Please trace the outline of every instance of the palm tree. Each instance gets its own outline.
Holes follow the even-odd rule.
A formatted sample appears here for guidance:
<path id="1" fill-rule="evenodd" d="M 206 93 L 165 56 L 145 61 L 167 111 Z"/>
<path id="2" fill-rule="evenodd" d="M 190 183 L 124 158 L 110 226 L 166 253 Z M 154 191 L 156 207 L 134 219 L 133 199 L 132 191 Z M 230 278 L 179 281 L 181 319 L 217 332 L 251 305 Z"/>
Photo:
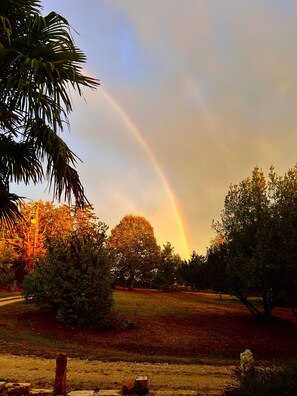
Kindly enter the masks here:
<path id="1" fill-rule="evenodd" d="M 59 200 L 64 199 L 70 203 L 74 197 L 77 206 L 82 206 L 87 202 L 82 185 L 75 167 L 78 158 L 61 138 L 59 134 L 68 123 L 68 117 L 72 109 L 70 94 L 71 88 L 82 94 L 81 87 L 95 88 L 100 83 L 95 79 L 82 74 L 82 66 L 86 60 L 85 54 L 75 46 L 67 20 L 54 12 L 42 17 L 40 12 L 41 6 L 39 0 L 5 0 L 0 3 L 0 221 L 11 225 L 19 215 L 18 202 L 23 198 L 10 192 L 10 182 L 38 183 L 47 180 L 55 198 Z"/>

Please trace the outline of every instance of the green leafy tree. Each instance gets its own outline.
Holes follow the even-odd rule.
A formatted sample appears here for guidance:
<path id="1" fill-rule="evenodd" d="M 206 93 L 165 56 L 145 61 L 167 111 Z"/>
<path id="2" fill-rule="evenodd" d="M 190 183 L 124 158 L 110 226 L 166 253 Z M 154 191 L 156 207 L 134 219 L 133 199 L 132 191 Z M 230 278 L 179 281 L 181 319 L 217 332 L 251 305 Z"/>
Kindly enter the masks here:
<path id="1" fill-rule="evenodd" d="M 217 232 L 224 237 L 227 249 L 227 273 L 229 291 L 235 295 L 244 303 L 251 313 L 257 316 L 270 316 L 274 307 L 278 305 L 285 296 L 292 307 L 296 302 L 296 282 L 297 272 L 295 247 L 297 242 L 296 236 L 297 218 L 296 204 L 297 200 L 297 170 L 296 166 L 283 177 L 278 177 L 272 167 L 267 182 L 262 171 L 257 167 L 253 169 L 252 177 L 245 179 L 237 185 L 231 185 L 225 200 L 225 204 L 221 216 L 221 221 L 214 226 Z M 263 310 L 256 306 L 250 298 L 257 295 L 262 298 Z"/>
<path id="2" fill-rule="evenodd" d="M 270 244 L 270 254 L 279 269 L 277 274 L 278 278 L 278 285 L 282 292 L 282 296 L 285 303 L 291 307 L 297 319 L 297 253 L 296 249 L 297 243 L 297 164 L 295 167 L 289 170 L 283 177 L 277 176 L 273 168 L 271 169 L 270 176 L 271 181 L 269 190 L 271 199 L 274 203 L 273 208 L 273 223 L 269 230 Z"/>
<path id="3" fill-rule="evenodd" d="M 160 288 L 164 290 L 171 290 L 174 286 L 177 280 L 178 274 L 178 270 L 182 264 L 182 260 L 178 254 L 174 253 L 174 249 L 170 242 L 168 242 L 162 247 L 161 252 L 160 259 L 158 267 L 156 268 L 156 272 L 153 284 L 155 287 Z"/>
<path id="4" fill-rule="evenodd" d="M 112 294 L 110 270 L 113 258 L 111 252 L 105 247 L 106 237 L 106 226 L 100 222 L 97 226 L 91 226 L 92 232 L 85 233 L 85 229 L 77 229 L 64 238 L 57 238 L 55 243 L 50 246 L 45 257 L 25 279 L 24 286 L 24 295 L 27 302 L 50 307 L 54 310 L 58 319 L 63 322 L 83 326 L 101 327 L 105 322 L 106 317 L 112 308 Z"/>
<path id="5" fill-rule="evenodd" d="M 86 59 L 85 54 L 76 47 L 71 36 L 69 24 L 65 18 L 53 12 L 45 16 L 40 15 L 40 0 L 6 0 L 0 2 L 0 221 L 12 226 L 16 219 L 21 214 L 18 210 L 19 196 L 9 191 L 11 182 L 37 183 L 47 180 L 55 198 L 59 200 L 63 198 L 69 201 L 74 197 L 77 205 L 83 205 L 86 201 L 84 190 L 75 167 L 77 157 L 58 134 L 68 122 L 68 116 L 72 109 L 70 87 L 80 93 L 83 86 L 94 88 L 98 85 L 98 81 L 82 74 L 82 66 Z"/>
<path id="6" fill-rule="evenodd" d="M 139 284 L 150 284 L 153 278 L 154 270 L 158 265 L 160 257 L 160 249 L 156 241 L 153 228 L 147 219 L 140 216 L 127 215 L 112 229 L 109 241 L 110 247 L 115 249 L 116 253 L 116 264 L 113 270 L 115 282 L 121 284 L 127 285 L 132 289 L 136 281 Z"/>
<path id="7" fill-rule="evenodd" d="M 205 257 L 198 254 L 194 251 L 191 256 L 189 260 L 184 262 L 184 263 L 180 268 L 180 277 L 182 282 L 191 287 L 194 292 L 200 290 L 207 289 L 208 285 Z"/>
<path id="8" fill-rule="evenodd" d="M 223 292 L 227 291 L 228 289 L 226 273 L 227 263 L 227 246 L 225 242 L 221 240 L 219 243 L 213 243 L 207 252 L 206 261 L 207 265 L 206 266 L 206 275 L 208 279 L 208 288 L 216 292 L 220 293 L 220 299 Z"/>

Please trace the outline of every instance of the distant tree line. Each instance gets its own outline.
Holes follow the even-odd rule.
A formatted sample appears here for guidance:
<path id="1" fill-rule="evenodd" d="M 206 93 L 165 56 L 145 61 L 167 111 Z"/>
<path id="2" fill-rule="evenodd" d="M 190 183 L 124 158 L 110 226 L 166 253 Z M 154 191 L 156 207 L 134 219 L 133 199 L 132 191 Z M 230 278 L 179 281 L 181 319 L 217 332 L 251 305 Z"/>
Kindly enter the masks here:
<path id="1" fill-rule="evenodd" d="M 32 201 L 21 205 L 20 210 L 21 217 L 15 221 L 15 226 L 2 229 L 0 240 L 0 288 L 22 288 L 27 301 L 52 308 L 60 321 L 82 325 L 101 326 L 103 317 L 112 308 L 112 287 L 119 286 L 131 288 L 136 287 L 155 287 L 165 290 L 171 290 L 177 282 L 178 270 L 182 263 L 181 259 L 168 241 L 162 248 L 157 244 L 151 224 L 144 218 L 140 216 L 126 215 L 107 236 L 108 227 L 96 217 L 92 207 L 75 208 L 65 205 L 55 206 L 52 202 Z"/>
<path id="2" fill-rule="evenodd" d="M 96 224 L 100 223 L 91 206 L 87 206 L 83 208 L 71 207 L 67 205 L 54 206 L 53 202 L 31 201 L 21 205 L 20 210 L 21 218 L 16 221 L 14 228 L 3 228 L 0 237 L 0 250 L 2 254 L 0 260 L 0 272 L 4 276 L 0 276 L 0 286 L 12 288 L 17 286 L 21 287 L 24 275 L 33 270 L 38 262 L 46 256 L 48 249 L 73 232 L 80 230 L 90 233 Z M 110 267 L 112 284 L 130 288 L 136 287 L 155 287 L 170 290 L 176 281 L 178 267 L 183 263 L 180 256 L 174 252 L 173 246 L 168 242 L 162 247 L 158 246 L 152 225 L 143 216 L 126 215 L 111 231 L 109 237 L 105 231 L 105 248 L 112 252 L 114 258 Z"/>
<path id="3" fill-rule="evenodd" d="M 73 292 L 66 293 L 66 289 L 62 292 L 59 281 L 56 282 L 60 302 L 64 292 L 76 301 L 77 307 L 81 307 L 87 296 L 95 294 L 92 282 L 81 291 L 85 274 L 100 274 L 102 286 L 140 287 L 155 288 L 168 291 L 183 288 L 194 291 L 206 290 L 232 294 L 237 297 L 254 316 L 270 317 L 276 306 L 289 306 L 296 316 L 297 288 L 297 165 L 281 177 L 271 167 L 267 180 L 262 172 L 257 166 L 253 171 L 251 176 L 243 180 L 237 185 L 231 185 L 226 196 L 220 220 L 212 224 L 216 234 L 205 256 L 194 253 L 188 260 L 182 260 L 169 242 L 161 247 L 157 244 L 153 228 L 147 219 L 141 216 L 127 215 L 107 235 L 107 226 L 100 222 L 90 206 L 83 209 L 75 209 L 65 205 L 55 207 L 52 203 L 39 201 L 23 204 L 20 209 L 22 217 L 16 223 L 14 229 L 2 229 L 0 241 L 0 286 L 13 287 L 17 284 L 21 287 L 24 275 L 30 274 L 25 284 L 25 293 L 33 302 L 57 304 L 53 293 L 44 283 L 55 284 L 52 277 L 63 280 L 66 284 L 73 283 L 78 291 L 83 294 L 74 298 Z M 65 314 L 58 313 L 68 322 L 69 313 Z M 75 281 L 71 274 L 76 274 L 78 280 Z M 86 294 L 89 286 L 93 293 Z M 94 281 L 99 294 L 99 284 Z M 40 282 L 43 275 L 45 283 Z"/>

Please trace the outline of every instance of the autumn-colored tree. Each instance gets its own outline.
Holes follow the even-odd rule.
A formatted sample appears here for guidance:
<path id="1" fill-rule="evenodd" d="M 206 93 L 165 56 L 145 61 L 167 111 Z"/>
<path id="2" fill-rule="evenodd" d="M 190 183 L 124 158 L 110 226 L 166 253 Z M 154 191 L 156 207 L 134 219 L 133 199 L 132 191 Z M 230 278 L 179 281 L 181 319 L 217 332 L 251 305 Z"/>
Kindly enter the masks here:
<path id="1" fill-rule="evenodd" d="M 156 241 L 153 228 L 147 219 L 140 216 L 127 215 L 112 229 L 109 241 L 109 245 L 116 250 L 116 264 L 113 269 L 114 279 L 116 283 L 127 285 L 132 289 L 136 281 L 139 284 L 149 284 L 153 277 L 153 269 L 157 267 L 160 257 L 160 249 Z"/>
<path id="2" fill-rule="evenodd" d="M 80 209 L 74 209 L 66 205 L 55 206 L 53 202 L 33 201 L 22 203 L 20 208 L 21 218 L 17 220 L 13 230 L 7 230 L 4 239 L 18 255 L 26 271 L 32 270 L 34 263 L 46 254 L 47 247 L 55 242 L 59 238 L 64 238 L 72 231 L 79 228 L 85 232 L 87 228 L 96 223 L 97 218 L 94 214 L 93 209 L 86 206 Z"/>
<path id="3" fill-rule="evenodd" d="M 52 202 L 34 201 L 21 204 L 20 212 L 22 215 L 22 219 L 18 220 L 13 231 L 13 241 L 24 258 L 25 262 L 26 271 L 32 270 L 33 262 L 44 256 L 46 252 L 46 243 L 49 243 L 58 236 L 62 237 L 68 234 L 73 228 L 73 220 L 71 214 L 70 208 L 66 205 L 56 207 Z"/>
<path id="4" fill-rule="evenodd" d="M 86 205 L 83 207 L 77 207 L 75 206 L 71 208 L 71 212 L 73 220 L 73 229 L 83 229 L 88 230 L 90 227 L 90 225 L 95 225 L 98 221 L 98 217 L 95 215 L 94 210 L 92 205 Z"/>

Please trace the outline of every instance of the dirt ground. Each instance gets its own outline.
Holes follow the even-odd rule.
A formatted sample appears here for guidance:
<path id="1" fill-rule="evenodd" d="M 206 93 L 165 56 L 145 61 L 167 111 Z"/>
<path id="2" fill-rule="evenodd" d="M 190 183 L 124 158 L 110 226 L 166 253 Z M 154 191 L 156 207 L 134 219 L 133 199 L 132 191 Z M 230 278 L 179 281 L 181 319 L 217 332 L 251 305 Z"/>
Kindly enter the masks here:
<path id="1" fill-rule="evenodd" d="M 234 383 L 232 376 L 232 371 L 233 367 L 209 365 L 184 365 L 160 364 L 121 362 L 108 362 L 73 359 L 68 358 L 67 371 L 68 390 L 91 389 L 98 387 L 101 389 L 120 389 L 123 380 L 129 378 L 134 378 L 140 375 L 146 375 L 149 379 L 149 386 L 150 390 L 173 389 L 199 390 L 204 389 L 222 389 L 228 384 Z M 55 359 L 50 359 L 22 356 L 4 355 L 0 355 L 0 380 L 4 379 L 13 381 L 24 382 L 31 382 L 34 387 L 41 388 L 45 387 L 52 388 L 55 375 Z"/>

